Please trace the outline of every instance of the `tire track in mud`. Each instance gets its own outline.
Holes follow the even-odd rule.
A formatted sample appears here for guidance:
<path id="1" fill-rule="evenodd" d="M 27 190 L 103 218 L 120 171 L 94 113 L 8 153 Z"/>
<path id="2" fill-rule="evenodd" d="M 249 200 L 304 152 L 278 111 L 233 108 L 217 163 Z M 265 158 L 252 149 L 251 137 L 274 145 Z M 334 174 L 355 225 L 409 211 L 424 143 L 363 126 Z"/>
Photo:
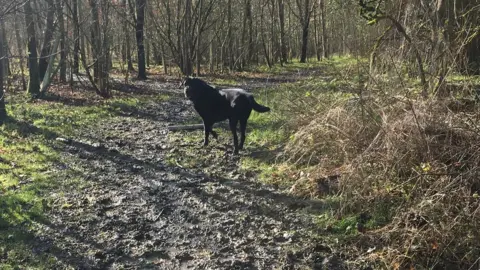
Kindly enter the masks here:
<path id="1" fill-rule="evenodd" d="M 179 92 L 170 101 L 158 103 L 152 102 L 145 107 L 121 113 L 110 121 L 100 123 L 95 129 L 82 131 L 79 136 L 68 143 L 57 145 L 63 152 L 64 166 L 78 173 L 75 177 L 80 177 L 82 185 L 60 198 L 67 207 L 52 210 L 50 223 L 40 225 L 42 233 L 40 240 L 43 252 L 49 252 L 60 258 L 62 267 L 70 266 L 76 269 L 325 269 L 343 269 L 344 265 L 328 246 L 312 241 L 311 234 L 317 229 L 309 213 L 321 213 L 322 203 L 298 199 L 279 192 L 272 187 L 263 185 L 244 175 L 230 179 L 211 177 L 198 170 L 190 170 L 167 164 L 164 156 L 173 146 L 168 143 L 166 126 L 179 123 L 192 116 L 193 112 L 189 105 L 181 99 L 180 90 L 171 90 Z M 236 172 L 239 158 L 228 152 L 223 157 L 228 165 L 223 169 Z M 205 154 L 205 150 L 199 149 L 199 154 Z"/>

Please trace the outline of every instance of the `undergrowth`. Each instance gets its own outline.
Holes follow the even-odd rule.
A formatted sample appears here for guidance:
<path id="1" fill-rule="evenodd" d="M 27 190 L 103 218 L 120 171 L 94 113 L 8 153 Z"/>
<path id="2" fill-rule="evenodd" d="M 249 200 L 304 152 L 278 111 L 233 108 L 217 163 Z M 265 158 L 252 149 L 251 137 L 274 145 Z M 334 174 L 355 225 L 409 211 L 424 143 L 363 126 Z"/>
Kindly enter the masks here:
<path id="1" fill-rule="evenodd" d="M 368 70 L 365 61 L 339 58 L 318 65 L 322 75 L 307 76 L 294 82 L 280 85 L 269 91 L 269 100 L 273 106 L 271 118 L 283 119 L 286 124 L 279 136 L 284 138 L 272 140 L 285 146 L 272 158 L 260 159 L 252 157 L 243 160 L 244 169 L 259 169 L 261 179 L 297 195 L 327 201 L 337 198 L 340 202 L 340 207 L 318 217 L 318 225 L 324 229 L 325 236 L 352 235 L 349 239 L 342 236 L 345 255 L 351 256 L 353 265 L 359 262 L 368 262 L 376 268 L 396 269 L 470 269 L 479 263 L 480 249 L 478 244 L 480 219 L 479 144 L 480 112 L 475 100 L 475 90 L 479 85 L 476 78 L 455 75 L 447 78 L 446 93 L 423 100 L 418 95 L 420 89 L 417 81 L 409 78 L 380 76 L 372 78 L 360 75 Z M 254 140 L 268 137 L 269 132 L 260 130 Z"/>

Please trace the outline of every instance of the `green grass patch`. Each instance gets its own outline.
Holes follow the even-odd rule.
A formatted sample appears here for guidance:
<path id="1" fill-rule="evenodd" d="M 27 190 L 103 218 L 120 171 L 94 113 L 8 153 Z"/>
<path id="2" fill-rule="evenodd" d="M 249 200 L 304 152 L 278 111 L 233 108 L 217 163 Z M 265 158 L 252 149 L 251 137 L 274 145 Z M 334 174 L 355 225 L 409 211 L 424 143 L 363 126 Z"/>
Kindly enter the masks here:
<path id="1" fill-rule="evenodd" d="M 214 78 L 211 80 L 211 84 L 216 85 L 235 85 L 239 84 L 239 81 L 234 78 Z"/>

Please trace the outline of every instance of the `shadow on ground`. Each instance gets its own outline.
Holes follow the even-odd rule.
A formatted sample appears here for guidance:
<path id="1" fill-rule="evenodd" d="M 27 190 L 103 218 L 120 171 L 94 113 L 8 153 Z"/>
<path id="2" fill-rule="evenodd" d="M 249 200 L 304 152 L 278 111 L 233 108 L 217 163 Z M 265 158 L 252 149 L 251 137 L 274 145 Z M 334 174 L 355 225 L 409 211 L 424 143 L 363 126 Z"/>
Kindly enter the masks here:
<path id="1" fill-rule="evenodd" d="M 318 232 L 312 215 L 317 215 L 329 207 L 318 201 L 304 200 L 279 192 L 273 187 L 258 183 L 253 177 L 240 173 L 238 166 L 240 157 L 232 155 L 228 148 L 215 150 L 193 147 L 185 150 L 194 155 L 207 155 L 215 153 L 203 162 L 209 163 L 207 167 L 217 169 L 229 177 L 219 177 L 216 172 L 209 173 L 201 163 L 189 169 L 167 161 L 168 154 L 183 146 L 170 142 L 166 126 L 179 123 L 192 116 L 189 105 L 182 101 L 150 102 L 141 108 L 120 107 L 118 115 L 87 130 L 80 130 L 75 137 L 58 139 L 63 136 L 32 125 L 26 122 L 17 122 L 16 126 L 25 137 L 34 134 L 44 136 L 51 147 L 61 154 L 61 161 L 65 168 L 65 180 L 74 177 L 79 180 L 59 194 L 52 188 L 50 198 L 54 201 L 43 218 L 35 219 L 35 226 L 29 230 L 24 244 L 34 256 L 39 249 L 46 256 L 56 258 L 55 267 L 73 267 L 87 269 L 124 268 L 161 269 L 198 268 L 241 269 L 264 269 L 274 267 L 284 267 L 291 269 L 321 265 L 325 258 L 333 256 L 330 249 L 314 249 L 319 245 L 311 242 L 312 235 Z M 341 267 L 343 263 L 338 261 L 337 266 Z"/>

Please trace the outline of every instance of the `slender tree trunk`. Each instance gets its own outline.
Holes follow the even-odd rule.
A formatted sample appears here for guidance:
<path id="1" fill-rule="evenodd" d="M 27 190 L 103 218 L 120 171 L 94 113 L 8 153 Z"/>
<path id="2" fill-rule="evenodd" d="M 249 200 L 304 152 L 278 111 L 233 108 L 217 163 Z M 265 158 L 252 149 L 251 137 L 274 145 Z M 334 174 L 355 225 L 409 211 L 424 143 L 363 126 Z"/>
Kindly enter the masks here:
<path id="1" fill-rule="evenodd" d="M 241 31 L 241 40 L 240 38 L 241 43 L 240 56 L 241 54 L 240 61 L 240 65 L 242 69 L 247 65 L 248 51 L 248 41 L 246 40 L 247 32 L 247 13 L 248 13 L 247 9 L 248 0 L 244 0 L 245 7 L 244 8 L 244 13 L 242 26 Z"/>
<path id="2" fill-rule="evenodd" d="M 300 3 L 300 1 L 297 1 L 298 9 L 299 11 L 300 21 L 302 28 L 302 41 L 300 62 L 305 64 L 307 57 L 308 42 L 309 28 L 311 14 L 310 5 L 310 0 L 305 0 L 303 8 Z"/>
<path id="3" fill-rule="evenodd" d="M 147 38 L 145 38 L 145 55 L 146 63 L 146 67 L 150 67 L 150 52 L 151 44 L 149 39 L 148 38 L 148 36 L 146 36 Z"/>
<path id="4" fill-rule="evenodd" d="M 39 77 L 41 81 L 43 79 L 48 65 L 48 59 L 51 52 L 51 44 L 53 39 L 54 23 L 55 8 L 52 0 L 46 0 L 48 9 L 47 14 L 45 30 L 43 43 L 40 56 L 39 63 Z"/>
<path id="5" fill-rule="evenodd" d="M 19 54 L 19 59 L 21 75 L 22 83 L 22 87 L 25 92 L 27 90 L 27 86 L 25 78 L 24 65 L 23 50 L 23 46 L 21 41 L 19 24 L 17 20 L 14 20 L 14 24 L 16 40 L 16 43 Z"/>
<path id="6" fill-rule="evenodd" d="M 65 82 L 67 81 L 66 74 L 66 59 L 67 53 L 66 55 L 65 36 L 65 30 L 64 19 L 63 8 L 63 4 L 62 0 L 56 0 L 56 5 L 58 22 L 59 26 L 60 36 L 60 64 L 59 62 L 60 68 L 60 80 L 61 82 Z"/>
<path id="7" fill-rule="evenodd" d="M 161 54 L 158 43 L 154 41 L 152 44 L 152 48 L 153 58 L 155 65 L 161 65 L 162 63 Z"/>
<path id="8" fill-rule="evenodd" d="M 286 48 L 285 31 L 285 16 L 284 12 L 285 12 L 284 4 L 284 0 L 278 0 L 278 13 L 280 32 L 280 45 L 281 63 L 286 63 L 287 61 L 287 52 Z"/>
<path id="9" fill-rule="evenodd" d="M 301 57 L 300 61 L 301 63 L 305 63 L 306 62 L 308 45 L 308 26 L 304 25 L 302 28 L 302 42 L 301 53 Z"/>
<path id="10" fill-rule="evenodd" d="M 79 15 L 79 9 L 78 0 L 73 0 L 72 4 L 73 28 L 73 40 L 74 44 L 73 53 L 73 65 L 72 69 L 74 74 L 78 74 L 79 72 L 79 62 L 80 40 L 80 36 Z"/>
<path id="11" fill-rule="evenodd" d="M 9 49 L 5 26 L 5 20 L 2 20 L 1 25 L 1 29 L 3 37 L 3 45 L 1 48 L 3 51 L 3 55 L 5 55 L 5 58 L 3 62 L 5 75 L 4 78 L 8 78 L 8 74 L 9 76 L 11 73 L 10 66 L 10 62 L 8 57 L 9 53 Z"/>
<path id="12" fill-rule="evenodd" d="M 322 46 L 322 54 L 323 58 L 327 58 L 329 57 L 327 39 L 326 21 L 325 16 L 326 12 L 325 5 L 325 0 L 319 0 L 319 1 L 321 16 L 320 15 L 322 30 L 321 40 Z"/>
<path id="13" fill-rule="evenodd" d="M 215 64 L 214 62 L 215 60 L 214 55 L 214 38 L 212 38 L 212 40 L 209 45 L 209 69 L 210 73 L 213 73 L 214 71 Z"/>
<path id="14" fill-rule="evenodd" d="M 147 80 L 146 71 L 145 55 L 144 38 L 144 24 L 145 14 L 146 0 L 136 0 L 136 11 L 137 15 L 136 26 L 136 36 L 137 46 L 138 68 L 138 74 L 137 78 L 141 80 Z"/>
<path id="15" fill-rule="evenodd" d="M 198 17 L 199 19 L 197 23 L 197 31 L 196 56 L 196 62 L 197 76 L 200 76 L 201 68 L 201 57 L 202 59 L 201 50 L 201 46 L 202 26 L 202 18 L 203 0 L 199 0 L 198 4 L 199 6 L 199 15 Z"/>
<path id="16" fill-rule="evenodd" d="M 98 84 L 100 77 L 100 69 L 101 45 L 100 29 L 99 14 L 97 2 L 99 0 L 89 0 L 90 4 L 91 14 L 92 18 L 91 29 L 91 51 L 94 63 L 93 64 L 93 72 L 94 82 Z"/>
<path id="17" fill-rule="evenodd" d="M 108 14 L 109 2 L 107 1 L 99 1 L 100 5 L 101 17 L 102 25 L 98 28 L 102 30 L 99 34 L 101 50 L 100 48 L 101 53 L 99 59 L 100 60 L 99 65 L 99 88 L 102 93 L 106 97 L 111 97 L 109 86 L 109 71 L 111 66 L 110 63 L 111 56 L 110 55 L 110 41 L 108 38 L 108 26 L 109 18 Z"/>
<path id="18" fill-rule="evenodd" d="M 276 0 L 271 0 L 271 8 L 269 16 L 273 19 L 269 20 L 271 21 L 270 26 L 270 52 L 272 61 L 272 65 L 273 64 L 278 61 L 279 57 L 279 54 L 280 50 L 278 44 L 278 39 L 276 36 L 275 26 L 276 22 L 275 17 L 278 13 L 276 10 Z"/>
<path id="19" fill-rule="evenodd" d="M 106 5 L 109 4 L 98 0 L 89 0 L 92 21 L 91 25 L 92 49 L 92 54 L 94 62 L 93 66 L 94 70 L 94 78 L 91 77 L 88 66 L 86 64 L 86 58 L 83 52 L 82 55 L 82 61 L 87 74 L 97 93 L 101 96 L 106 98 L 110 97 L 110 94 L 108 80 L 108 57 L 109 53 L 108 46 L 107 34 L 106 34 L 108 22 L 108 17 Z M 99 9 L 101 9 L 102 19 L 104 25 L 103 34 L 103 39 L 102 36 L 100 21 L 100 14 Z"/>
<path id="20" fill-rule="evenodd" d="M 134 72 L 135 71 L 133 65 L 131 51 L 130 33 L 129 28 L 130 28 L 128 22 L 129 12 L 130 8 L 126 5 L 128 5 L 127 0 L 122 0 L 121 4 L 124 9 L 125 13 L 125 17 L 122 21 L 124 34 L 125 42 L 124 53 L 126 57 L 127 66 L 127 70 L 130 71 Z"/>
<path id="21" fill-rule="evenodd" d="M 148 27 L 148 26 L 150 22 L 149 21 L 148 13 L 143 13 L 145 14 L 144 23 L 144 31 L 143 29 L 145 48 L 145 55 L 146 67 L 150 67 L 150 59 L 151 39 L 149 39 L 149 35 L 150 33 L 146 30 L 150 28 L 151 30 L 151 27 Z M 145 30 L 145 25 L 147 25 L 147 27 Z"/>
<path id="22" fill-rule="evenodd" d="M 227 7 L 227 15 L 228 27 L 227 31 L 228 49 L 227 47 L 228 59 L 229 67 L 230 71 L 233 71 L 234 67 L 234 60 L 233 39 L 233 28 L 232 23 L 233 25 L 232 18 L 232 0 L 228 0 Z"/>
<path id="23" fill-rule="evenodd" d="M 321 60 L 320 43 L 318 21 L 318 12 L 315 10 L 313 14 L 314 30 L 314 37 L 315 53 L 317 58 L 317 62 Z"/>
<path id="24" fill-rule="evenodd" d="M 186 75 L 191 75 L 193 72 L 193 67 L 192 58 L 191 51 L 192 53 L 193 44 L 191 32 L 192 6 L 192 0 L 185 0 L 185 16 L 183 20 L 183 29 L 180 31 L 183 31 L 182 38 L 182 44 L 178 47 L 182 49 L 182 72 Z"/>
<path id="25" fill-rule="evenodd" d="M 254 35 L 255 37 L 253 26 L 252 9 L 252 5 L 251 0 L 248 0 L 248 6 L 247 4 L 248 12 L 247 16 L 248 32 L 248 63 L 251 64 L 255 52 Z"/>
<path id="26" fill-rule="evenodd" d="M 165 49 L 163 43 L 161 46 L 161 57 L 162 65 L 164 70 L 164 74 L 168 75 L 168 68 L 167 63 L 165 57 Z"/>
<path id="27" fill-rule="evenodd" d="M 32 9 L 30 5 L 30 1 L 26 1 L 24 5 L 25 23 L 26 23 L 28 42 L 27 48 L 28 50 L 28 56 L 29 78 L 29 82 L 28 86 L 27 93 L 34 97 L 35 97 L 39 94 L 40 88 L 39 71 L 37 55 L 37 45 L 35 35 L 35 28 L 33 20 L 33 13 Z"/>
<path id="28" fill-rule="evenodd" d="M 0 127 L 6 121 L 7 117 L 7 112 L 5 106 L 5 92 L 3 88 L 4 80 L 4 73 L 6 73 L 4 70 L 4 66 L 3 62 L 5 61 L 6 57 L 3 50 L 0 53 Z M 2 47 L 3 49 L 4 43 L 4 36 L 0 34 L 0 47 Z"/>
<path id="29" fill-rule="evenodd" d="M 267 46 L 264 35 L 262 35 L 262 45 L 264 53 L 265 59 L 266 62 L 269 68 L 273 67 L 272 66 L 271 60 L 270 60 Z M 264 24 L 264 9 L 262 6 L 261 12 L 260 25 L 263 30 Z"/>

